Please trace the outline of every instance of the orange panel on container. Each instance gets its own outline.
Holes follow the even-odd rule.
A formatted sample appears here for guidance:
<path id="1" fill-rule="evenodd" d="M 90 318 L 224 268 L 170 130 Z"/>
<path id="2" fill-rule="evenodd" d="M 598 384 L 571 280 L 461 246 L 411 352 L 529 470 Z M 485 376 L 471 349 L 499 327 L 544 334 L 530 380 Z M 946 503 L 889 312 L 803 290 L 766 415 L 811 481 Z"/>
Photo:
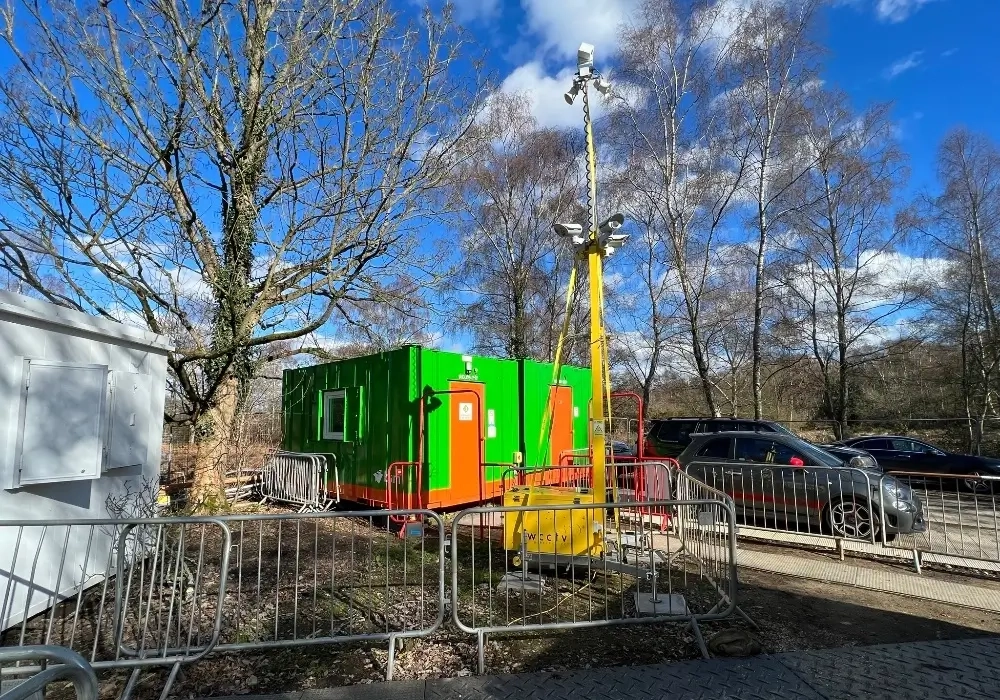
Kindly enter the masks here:
<path id="1" fill-rule="evenodd" d="M 479 383 L 453 381 L 449 383 L 449 390 L 459 392 L 448 395 L 450 406 L 450 469 L 451 481 L 448 502 L 444 506 L 478 502 L 489 496 L 486 485 L 482 483 L 483 444 L 482 409 L 484 398 L 484 385 Z"/>
<path id="2" fill-rule="evenodd" d="M 555 386 L 550 388 L 550 404 L 553 408 L 552 424 L 550 438 L 550 464 L 559 465 L 560 453 L 573 449 L 573 411 L 572 388 L 568 386 Z"/>

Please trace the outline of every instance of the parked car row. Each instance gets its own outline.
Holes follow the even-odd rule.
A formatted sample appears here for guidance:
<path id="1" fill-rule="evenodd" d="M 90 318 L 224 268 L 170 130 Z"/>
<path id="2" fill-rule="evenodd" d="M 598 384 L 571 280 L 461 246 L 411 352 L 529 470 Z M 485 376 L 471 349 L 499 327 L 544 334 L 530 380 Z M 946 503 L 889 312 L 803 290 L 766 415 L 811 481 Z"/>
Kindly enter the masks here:
<path id="1" fill-rule="evenodd" d="M 733 499 L 739 515 L 746 520 L 780 520 L 797 530 L 818 531 L 842 537 L 873 539 L 885 532 L 887 540 L 900 533 L 909 533 L 925 529 L 922 503 L 906 485 L 874 468 L 853 466 L 847 461 L 795 436 L 781 432 L 768 434 L 746 431 L 735 431 L 710 434 L 695 434 L 677 458 L 682 468 L 692 476 L 730 495 Z"/>
<path id="2" fill-rule="evenodd" d="M 952 453 L 910 437 L 886 435 L 858 437 L 822 445 L 810 443 L 777 422 L 751 419 L 690 417 L 650 420 L 647 425 L 644 457 L 677 459 L 682 469 L 731 495 L 741 515 L 747 519 L 780 518 L 811 531 L 820 530 L 838 536 L 868 538 L 916 532 L 925 531 L 923 504 L 907 484 L 922 483 L 933 488 L 957 488 L 974 494 L 995 493 L 994 483 L 982 477 L 1000 476 L 1000 459 Z M 609 442 L 609 453 L 617 461 L 635 460 L 636 448 L 620 441 Z M 946 476 L 899 480 L 884 471 L 933 473 Z"/>
<path id="3" fill-rule="evenodd" d="M 817 446 L 852 466 L 863 468 L 880 468 L 887 471 L 925 472 L 973 477 L 962 484 L 970 491 L 983 491 L 983 481 L 977 477 L 1000 476 L 1000 459 L 949 452 L 924 441 L 904 436 L 884 435 L 872 435 L 852 438 Z M 646 437 L 646 455 L 676 458 L 688 445 L 692 435 L 733 431 L 798 436 L 780 423 L 764 420 L 724 418 L 668 418 L 648 421 Z"/>

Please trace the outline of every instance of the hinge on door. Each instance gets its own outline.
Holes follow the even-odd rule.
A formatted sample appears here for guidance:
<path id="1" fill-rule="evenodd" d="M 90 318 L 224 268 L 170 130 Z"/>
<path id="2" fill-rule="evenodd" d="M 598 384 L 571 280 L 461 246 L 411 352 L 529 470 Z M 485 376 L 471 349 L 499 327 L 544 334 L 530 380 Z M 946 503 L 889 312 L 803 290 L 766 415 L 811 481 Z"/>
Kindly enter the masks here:
<path id="1" fill-rule="evenodd" d="M 30 362 L 27 363 L 25 380 L 25 391 L 30 387 L 30 382 L 31 366 Z"/>

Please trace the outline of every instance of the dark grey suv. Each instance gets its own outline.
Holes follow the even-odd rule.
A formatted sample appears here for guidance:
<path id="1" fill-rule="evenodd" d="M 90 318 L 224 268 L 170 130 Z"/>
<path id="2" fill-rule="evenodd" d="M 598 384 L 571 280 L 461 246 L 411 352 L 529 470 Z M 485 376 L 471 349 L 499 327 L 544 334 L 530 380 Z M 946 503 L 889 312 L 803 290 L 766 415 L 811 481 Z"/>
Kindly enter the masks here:
<path id="1" fill-rule="evenodd" d="M 677 460 L 689 475 L 729 494 L 746 523 L 759 520 L 781 522 L 791 529 L 806 532 L 822 531 L 836 536 L 871 540 L 881 537 L 883 526 L 887 541 L 899 534 L 924 531 L 922 502 L 902 482 L 877 470 L 853 468 L 842 460 L 795 436 L 781 433 L 726 432 L 713 434 L 694 434 Z"/>

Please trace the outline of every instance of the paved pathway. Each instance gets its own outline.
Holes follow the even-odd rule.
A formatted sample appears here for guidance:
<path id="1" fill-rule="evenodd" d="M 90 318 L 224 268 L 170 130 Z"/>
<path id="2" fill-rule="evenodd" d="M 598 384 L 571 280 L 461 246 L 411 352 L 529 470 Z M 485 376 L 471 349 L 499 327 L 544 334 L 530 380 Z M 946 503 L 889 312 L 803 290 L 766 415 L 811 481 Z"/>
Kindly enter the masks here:
<path id="1" fill-rule="evenodd" d="M 819 560 L 812 557 L 802 557 L 791 554 L 779 554 L 740 549 L 738 553 L 738 563 L 740 567 L 765 571 L 791 576 L 829 582 L 924 599 L 1000 613 L 1000 590 L 969 584 L 941 580 L 902 571 L 892 571 L 857 565 L 848 562 Z"/>
<path id="2" fill-rule="evenodd" d="M 1000 698 L 1000 638 L 916 643 L 777 654 L 742 660 L 717 659 L 658 665 L 566 672 L 474 677 L 443 680 L 386 683 L 327 690 L 315 690 L 239 700 L 658 700 L 762 700 L 766 699 L 841 700 L 855 699 L 972 700 Z"/>

